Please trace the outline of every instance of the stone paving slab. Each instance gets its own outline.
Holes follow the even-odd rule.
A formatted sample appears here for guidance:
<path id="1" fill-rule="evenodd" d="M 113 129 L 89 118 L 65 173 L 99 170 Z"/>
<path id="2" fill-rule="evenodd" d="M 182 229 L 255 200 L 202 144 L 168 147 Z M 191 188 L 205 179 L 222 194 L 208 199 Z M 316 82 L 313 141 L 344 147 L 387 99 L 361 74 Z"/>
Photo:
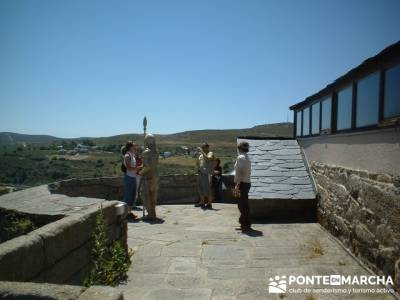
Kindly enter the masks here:
<path id="1" fill-rule="evenodd" d="M 330 275 L 334 274 L 347 275 L 367 275 L 371 274 L 363 266 L 343 249 L 335 239 L 317 223 L 269 224 L 254 224 L 253 227 L 263 235 L 257 236 L 244 235 L 235 229 L 239 214 L 234 204 L 214 204 L 214 210 L 203 210 L 186 205 L 160 206 L 156 209 L 164 222 L 160 224 L 151 224 L 140 221 L 128 224 L 128 243 L 135 251 L 132 265 L 128 273 L 128 281 L 117 288 L 123 292 L 126 300 L 144 299 L 148 300 L 161 299 L 211 299 L 215 300 L 230 299 L 247 299 L 251 300 L 264 299 L 317 300 L 346 299 L 367 300 L 371 299 L 386 300 L 395 298 L 390 295 L 366 294 L 346 295 L 340 294 L 314 295 L 312 299 L 305 294 L 288 294 L 280 295 L 268 293 L 269 277 L 280 275 Z M 322 254 L 315 253 L 314 248 L 320 249 Z"/>

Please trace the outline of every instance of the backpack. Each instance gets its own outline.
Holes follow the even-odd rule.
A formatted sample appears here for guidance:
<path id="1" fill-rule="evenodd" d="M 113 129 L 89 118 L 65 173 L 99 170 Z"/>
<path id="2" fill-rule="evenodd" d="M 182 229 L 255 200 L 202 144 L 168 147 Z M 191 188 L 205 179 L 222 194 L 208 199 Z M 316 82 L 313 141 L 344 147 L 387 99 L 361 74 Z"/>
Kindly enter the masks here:
<path id="1" fill-rule="evenodd" d="M 123 161 L 121 164 L 121 171 L 124 173 L 126 173 L 127 169 Z"/>

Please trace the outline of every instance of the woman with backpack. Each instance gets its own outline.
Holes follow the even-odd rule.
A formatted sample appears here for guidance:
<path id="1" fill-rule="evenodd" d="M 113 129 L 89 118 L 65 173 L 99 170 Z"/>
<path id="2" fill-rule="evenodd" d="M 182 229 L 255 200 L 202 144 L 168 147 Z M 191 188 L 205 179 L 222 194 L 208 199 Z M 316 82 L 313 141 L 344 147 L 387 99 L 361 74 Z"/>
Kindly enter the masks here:
<path id="1" fill-rule="evenodd" d="M 135 144 L 129 140 L 126 145 L 122 152 L 123 154 L 123 163 L 121 168 L 124 173 L 124 201 L 128 207 L 128 217 L 132 217 L 135 219 L 138 217 L 132 213 L 132 208 L 135 201 L 136 193 L 136 171 L 135 148 Z"/>

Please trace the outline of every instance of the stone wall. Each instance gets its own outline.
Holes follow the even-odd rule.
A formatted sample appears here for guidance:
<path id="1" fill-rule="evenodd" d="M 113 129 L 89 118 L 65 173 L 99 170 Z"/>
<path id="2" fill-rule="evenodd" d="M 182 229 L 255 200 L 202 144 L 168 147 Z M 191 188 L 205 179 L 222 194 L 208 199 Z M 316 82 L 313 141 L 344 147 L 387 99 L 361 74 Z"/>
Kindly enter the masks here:
<path id="1" fill-rule="evenodd" d="M 160 176 L 160 186 L 158 204 L 189 204 L 197 202 L 197 176 L 193 175 L 175 175 L 173 176 Z"/>
<path id="2" fill-rule="evenodd" d="M 123 300 L 124 298 L 122 292 L 115 288 L 104 286 L 94 286 L 87 288 L 82 286 L 70 285 L 64 285 L 43 283 L 21 282 L 9 282 L 5 281 L 0 283 L 0 299 L 7 300 L 29 299 L 30 300 L 106 300 Z"/>
<path id="3" fill-rule="evenodd" d="M 99 205 L 93 205 L 88 208 L 46 225 L 25 235 L 10 240 L 0 244 L 0 281 L 23 281 L 55 283 L 82 284 L 83 280 L 87 275 L 90 268 L 92 241 L 91 237 L 96 216 L 99 210 Z M 110 240 L 121 240 L 126 244 L 126 221 L 124 220 L 126 207 L 122 206 L 124 212 L 121 215 L 121 207 L 118 201 L 104 201 L 101 203 L 109 231 Z"/>
<path id="4" fill-rule="evenodd" d="M 391 275 L 396 282 L 397 287 L 400 287 L 400 177 L 387 174 L 380 174 L 372 173 L 312 162 L 311 170 L 315 180 L 319 194 L 318 215 L 321 224 L 342 241 L 353 253 L 364 261 L 376 272 Z"/>
<path id="5" fill-rule="evenodd" d="M 72 197 L 84 197 L 97 198 L 109 200 L 122 200 L 123 196 L 123 181 L 122 177 L 105 177 L 101 178 L 72 179 L 59 182 L 50 185 L 51 192 L 62 194 Z M 197 189 L 196 182 L 196 176 L 184 175 L 177 175 L 173 176 L 160 176 L 159 204 L 181 204 L 194 203 L 196 199 Z"/>
<path id="6" fill-rule="evenodd" d="M 123 181 L 122 177 L 101 177 L 103 178 L 72 179 L 58 182 L 49 185 L 50 190 L 52 193 L 63 194 L 72 197 L 86 197 L 110 200 L 122 200 L 123 196 Z M 160 176 L 160 184 L 158 204 L 191 204 L 198 201 L 197 179 L 197 175 L 175 175 L 171 176 Z M 223 179 L 228 189 L 223 194 L 224 202 L 230 202 L 232 198 L 230 189 L 233 185 L 233 176 L 227 175 Z"/>
<path id="7" fill-rule="evenodd" d="M 104 177 L 100 178 L 85 178 L 81 179 L 77 178 L 71 179 L 49 184 L 49 189 L 51 193 L 60 194 L 66 195 L 70 197 L 82 197 L 95 198 L 109 200 L 121 200 L 123 193 L 123 186 L 122 177 Z"/>

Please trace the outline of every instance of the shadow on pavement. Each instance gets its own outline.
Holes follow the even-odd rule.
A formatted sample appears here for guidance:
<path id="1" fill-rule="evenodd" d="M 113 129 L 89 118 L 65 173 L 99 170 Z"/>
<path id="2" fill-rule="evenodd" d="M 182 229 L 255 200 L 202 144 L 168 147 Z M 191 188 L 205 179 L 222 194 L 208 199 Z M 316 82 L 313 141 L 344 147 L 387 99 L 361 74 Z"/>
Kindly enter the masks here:
<path id="1" fill-rule="evenodd" d="M 260 230 L 251 229 L 251 230 L 243 232 L 242 233 L 248 236 L 253 237 L 259 237 L 263 236 L 263 232 L 259 231 Z"/>
<path id="2" fill-rule="evenodd" d="M 139 219 L 140 221 L 150 224 L 161 224 L 165 222 L 166 221 L 160 218 L 151 219 L 146 217 L 142 217 L 144 218 Z"/>

